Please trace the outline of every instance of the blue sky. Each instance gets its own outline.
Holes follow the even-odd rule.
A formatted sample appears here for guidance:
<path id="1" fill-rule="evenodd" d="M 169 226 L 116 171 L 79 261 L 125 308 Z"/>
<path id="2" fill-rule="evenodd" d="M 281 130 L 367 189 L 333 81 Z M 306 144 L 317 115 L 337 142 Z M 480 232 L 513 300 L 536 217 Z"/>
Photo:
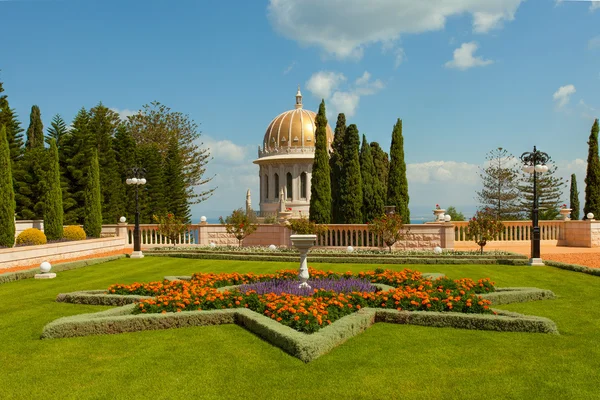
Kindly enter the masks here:
<path id="1" fill-rule="evenodd" d="M 403 119 L 412 214 L 428 214 L 436 203 L 469 211 L 476 207 L 475 193 L 480 183 L 477 173 L 488 151 L 501 146 L 516 156 L 536 145 L 551 155 L 564 177 L 576 172 L 582 193 L 589 132 L 600 105 L 600 2 L 578 2 L 546 0 L 432 0 L 428 1 L 372 0 L 366 8 L 361 0 L 181 1 L 22 1 L 0 1 L 0 18 L 5 39 L 0 50 L 0 80 L 26 129 L 30 107 L 36 103 L 41 109 L 45 127 L 57 112 L 70 121 L 82 105 L 89 109 L 100 101 L 126 115 L 155 100 L 186 114 L 200 124 L 203 141 L 214 155 L 206 174 L 215 174 L 216 193 L 210 200 L 193 207 L 194 221 L 201 215 L 216 217 L 244 204 L 246 189 L 251 189 L 258 209 L 258 167 L 251 163 L 269 122 L 279 113 L 293 108 L 296 85 L 301 84 L 306 109 L 316 110 L 322 97 L 326 100 L 331 126 L 338 112 L 346 112 L 348 122 L 357 124 L 361 134 L 389 149 L 392 128 L 397 118 Z"/>

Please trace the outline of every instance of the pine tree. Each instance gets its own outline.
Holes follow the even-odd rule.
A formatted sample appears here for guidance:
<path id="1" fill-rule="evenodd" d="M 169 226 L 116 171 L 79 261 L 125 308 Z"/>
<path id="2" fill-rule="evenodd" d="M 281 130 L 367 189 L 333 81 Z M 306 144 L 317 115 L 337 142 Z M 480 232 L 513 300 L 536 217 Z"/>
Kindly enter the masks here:
<path id="1" fill-rule="evenodd" d="M 577 186 L 576 174 L 571 175 L 570 198 L 570 203 L 569 207 L 571 208 L 571 220 L 579 220 L 580 214 L 580 209 L 579 194 Z"/>
<path id="2" fill-rule="evenodd" d="M 537 180 L 538 216 L 539 220 L 554 220 L 559 215 L 559 211 L 562 201 L 564 181 L 561 177 L 554 176 L 558 168 L 550 161 L 546 163 L 550 170 L 545 173 L 537 173 Z M 533 174 L 523 173 L 518 186 L 521 196 L 519 204 L 520 210 L 532 220 L 533 200 Z"/>
<path id="3" fill-rule="evenodd" d="M 31 110 L 30 117 L 30 124 L 26 134 L 27 136 L 26 149 L 40 148 L 44 148 L 44 139 L 43 126 L 41 118 L 41 113 L 39 108 L 37 105 L 33 105 Z"/>
<path id="4" fill-rule="evenodd" d="M 381 149 L 380 145 L 376 142 L 371 142 L 370 145 L 374 164 L 378 179 L 380 184 L 379 185 L 381 191 L 380 196 L 383 199 L 384 207 L 387 203 L 387 189 L 388 185 L 389 163 L 389 158 L 388 154 Z"/>
<path id="5" fill-rule="evenodd" d="M 102 226 L 102 213 L 101 194 L 99 172 L 98 156 L 96 151 L 93 151 L 89 168 L 86 177 L 86 182 L 87 184 L 84 193 L 84 217 L 83 228 L 88 237 L 100 238 Z"/>
<path id="6" fill-rule="evenodd" d="M 84 219 L 85 189 L 87 185 L 87 178 L 90 166 L 90 160 L 94 151 L 94 141 L 89 129 L 90 116 L 85 108 L 82 108 L 75 117 L 72 124 L 72 128 L 64 141 L 64 149 L 66 164 L 66 176 L 69 186 L 69 192 L 75 205 L 66 211 L 65 216 L 65 224 L 82 224 Z"/>
<path id="7" fill-rule="evenodd" d="M 146 170 L 146 184 L 139 188 L 140 192 L 139 198 L 140 204 L 140 223 L 154 223 L 153 218 L 154 215 L 163 215 L 166 211 L 163 180 L 163 161 L 158 146 L 152 144 L 140 147 L 139 156 L 139 165 Z"/>
<path id="8" fill-rule="evenodd" d="M 98 151 L 98 159 L 100 171 L 100 184 L 102 196 L 102 214 L 104 223 L 115 223 L 120 216 L 124 200 L 120 191 L 121 183 L 119 180 L 119 172 L 113 145 L 113 141 L 120 119 L 118 114 L 99 103 L 98 105 L 90 110 L 90 121 L 89 125 L 90 133 L 95 141 L 95 146 Z"/>
<path id="9" fill-rule="evenodd" d="M 62 139 L 68 134 L 68 129 L 66 123 L 58 113 L 53 118 L 50 126 L 47 130 L 47 135 L 45 138 L 45 142 L 49 145 L 51 140 L 54 139 L 58 148 L 60 149 Z"/>
<path id="10" fill-rule="evenodd" d="M 343 156 L 343 146 L 346 127 L 346 123 L 345 114 L 341 113 L 338 116 L 332 146 L 331 156 L 329 161 L 330 165 L 331 184 L 332 222 L 338 224 L 343 222 L 343 216 L 340 212 L 341 200 L 340 201 L 339 182 L 342 176 Z"/>
<path id="11" fill-rule="evenodd" d="M 191 223 L 191 215 L 185 191 L 185 177 L 183 173 L 183 166 L 180 154 L 178 142 L 176 139 L 172 138 L 170 142 L 168 151 L 166 156 L 164 168 L 164 194 L 166 211 L 173 214 L 187 223 Z"/>
<path id="12" fill-rule="evenodd" d="M 119 190 L 119 196 L 123 199 L 120 210 L 121 214 L 125 216 L 128 221 L 133 221 L 135 214 L 135 190 L 132 186 L 125 183 L 130 176 L 132 168 L 137 165 L 136 157 L 136 143 L 125 125 L 121 124 L 117 129 L 113 143 L 118 168 L 120 185 Z"/>
<path id="13" fill-rule="evenodd" d="M 363 216 L 363 221 L 367 223 L 384 214 L 384 201 L 381 195 L 382 193 L 382 189 L 373 160 L 371 148 L 364 134 L 360 154 L 360 162 L 362 182 L 363 200 L 363 208 L 362 212 Z"/>
<path id="14" fill-rule="evenodd" d="M 519 172 L 517 169 L 514 157 L 503 148 L 499 148 L 490 151 L 486 157 L 489 165 L 480 172 L 480 176 L 482 180 L 483 187 L 481 191 L 477 192 L 477 198 L 483 208 L 487 208 L 494 215 L 497 220 L 512 220 L 519 219 L 519 213 L 524 209 L 519 204 Z"/>
<path id="15" fill-rule="evenodd" d="M 12 174 L 12 165 L 10 154 L 10 149 L 6 134 L 6 127 L 0 124 L 0 247 L 13 247 L 15 239 L 15 225 L 14 221 L 15 213 L 15 204 Z"/>
<path id="16" fill-rule="evenodd" d="M 343 161 L 343 175 L 340 181 L 340 185 L 341 213 L 346 224 L 359 224 L 363 223 L 362 208 L 363 202 L 362 181 L 359 157 L 359 148 L 360 144 L 359 133 L 356 125 L 352 124 L 346 129 L 343 152 L 344 156 Z"/>
<path id="17" fill-rule="evenodd" d="M 587 219 L 587 213 L 593 213 L 595 218 L 600 217 L 600 164 L 598 143 L 599 123 L 597 118 L 595 121 L 592 127 L 588 143 L 589 148 L 588 151 L 587 168 L 585 182 L 585 201 L 583 213 L 584 214 L 583 219 Z"/>
<path id="18" fill-rule="evenodd" d="M 396 213 L 402 216 L 403 223 L 408 224 L 410 223 L 409 199 L 408 184 L 406 173 L 406 165 L 404 157 L 404 146 L 402 130 L 402 120 L 398 119 L 393 129 L 391 146 L 390 151 L 390 165 L 388 177 L 387 198 L 387 205 L 395 206 Z"/>
<path id="19" fill-rule="evenodd" d="M 49 156 L 49 162 L 46 176 L 47 186 L 47 190 L 44 196 L 44 231 L 48 240 L 57 240 L 63 237 L 63 214 L 62 195 L 61 180 L 58 150 L 55 139 L 51 137 L 50 142 L 50 146 L 48 150 Z"/>
<path id="20" fill-rule="evenodd" d="M 311 195 L 309 211 L 309 220 L 319 224 L 327 224 L 331 222 L 331 207 L 332 199 L 331 195 L 330 170 L 326 127 L 327 129 L 327 122 L 324 99 L 322 100 L 316 117 L 315 146 L 315 155 L 312 169 L 311 190 Z"/>
<path id="21" fill-rule="evenodd" d="M 66 150 L 70 135 L 69 130 L 65 122 L 59 114 L 56 114 L 53 118 L 50 126 L 47 130 L 47 134 L 44 141 L 49 145 L 53 138 L 55 140 L 58 152 L 61 184 L 62 198 L 63 211 L 66 215 L 77 204 L 71 195 L 69 189 L 69 184 L 67 166 Z"/>

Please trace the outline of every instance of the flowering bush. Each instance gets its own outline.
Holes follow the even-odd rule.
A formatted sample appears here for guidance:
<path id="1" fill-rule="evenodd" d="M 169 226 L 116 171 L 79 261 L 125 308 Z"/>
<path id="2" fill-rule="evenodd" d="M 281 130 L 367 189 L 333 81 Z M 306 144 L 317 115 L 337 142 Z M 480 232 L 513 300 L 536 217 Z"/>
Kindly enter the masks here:
<path id="1" fill-rule="evenodd" d="M 469 220 L 466 232 L 468 237 L 475 241 L 480 247 L 480 253 L 483 254 L 483 249 L 487 242 L 496 238 L 500 232 L 504 229 L 504 225 L 499 221 L 495 217 L 490 211 L 488 207 L 484 210 L 477 211 L 476 215 Z"/>
<path id="2" fill-rule="evenodd" d="M 221 217 L 219 217 L 220 223 L 226 225 L 226 232 L 234 235 L 238 241 L 240 248 L 242 245 L 243 239 L 254 232 L 258 228 L 256 216 L 252 210 L 248 214 L 242 209 L 240 208 L 233 211 L 231 215 L 227 216 L 225 220 Z"/>
<path id="3" fill-rule="evenodd" d="M 299 218 L 288 221 L 289 226 L 292 231 L 297 234 L 314 234 L 321 235 L 327 232 L 328 228 L 324 225 L 319 225 L 305 217 Z"/>
<path id="4" fill-rule="evenodd" d="M 170 281 L 113 285 L 108 288 L 108 293 L 146 295 L 154 298 L 141 301 L 134 307 L 134 314 L 145 313 L 158 313 L 235 308 L 248 308 L 301 332 L 312 333 L 344 316 L 365 307 L 417 311 L 435 311 L 491 314 L 490 301 L 480 298 L 479 293 L 494 292 L 493 282 L 483 279 L 476 282 L 470 279 L 451 280 L 447 278 L 433 280 L 423 277 L 420 272 L 411 270 L 393 271 L 380 269 L 360 273 L 355 276 L 349 272 L 343 274 L 309 268 L 314 287 L 310 293 L 293 294 L 282 291 L 270 292 L 260 291 L 262 285 L 248 286 L 253 283 L 264 282 L 264 287 L 282 285 L 287 281 L 297 286 L 297 270 L 281 270 L 274 274 L 221 274 L 199 273 L 193 275 L 191 281 Z M 364 287 L 352 288 L 358 278 L 363 286 L 369 282 L 387 284 L 395 288 L 387 291 L 374 291 Z M 240 284 L 248 285 L 221 291 L 216 288 Z M 339 291 L 344 285 L 349 290 Z"/>
<path id="5" fill-rule="evenodd" d="M 183 218 L 177 217 L 172 213 L 167 213 L 161 216 L 153 215 L 153 220 L 159 224 L 157 231 L 158 233 L 168 238 L 174 247 L 180 241 L 181 235 L 188 231 L 189 225 L 183 222 Z"/>
<path id="6" fill-rule="evenodd" d="M 308 279 L 307 284 L 311 287 L 300 287 L 297 281 L 289 279 L 285 280 L 273 280 L 241 285 L 238 289 L 242 292 L 254 291 L 260 295 L 272 293 L 277 295 L 286 294 L 305 296 L 313 296 L 313 290 L 324 291 L 331 291 L 336 293 L 365 292 L 373 292 L 377 289 L 368 280 L 351 277 L 346 279 L 335 278 L 315 279 Z"/>
<path id="7" fill-rule="evenodd" d="M 435 208 L 437 210 L 441 209 L 438 203 L 437 205 L 436 203 Z"/>
<path id="8" fill-rule="evenodd" d="M 399 240 L 403 239 L 407 232 L 404 231 L 403 227 L 403 223 L 401 215 L 393 213 L 395 214 L 384 215 L 375 219 L 368 224 L 368 230 L 382 238 L 384 243 L 388 246 L 390 253 L 392 250 L 392 246 Z"/>
<path id="9" fill-rule="evenodd" d="M 16 239 L 16 245 L 41 245 L 47 243 L 47 239 L 44 233 L 40 230 L 36 228 L 30 228 L 25 230 L 18 235 Z"/>

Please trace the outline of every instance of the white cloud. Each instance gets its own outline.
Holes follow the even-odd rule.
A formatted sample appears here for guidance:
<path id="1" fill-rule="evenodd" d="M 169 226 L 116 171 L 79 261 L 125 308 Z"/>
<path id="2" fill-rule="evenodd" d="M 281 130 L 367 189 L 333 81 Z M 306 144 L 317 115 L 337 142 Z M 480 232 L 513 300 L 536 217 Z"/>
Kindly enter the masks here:
<path id="1" fill-rule="evenodd" d="M 384 83 L 379 79 L 372 80 L 371 74 L 366 71 L 351 84 L 344 88 L 339 88 L 348 80 L 343 74 L 329 71 L 319 71 L 311 76 L 305 85 L 314 97 L 325 99 L 328 104 L 328 117 L 337 115 L 339 113 L 345 113 L 347 117 L 351 117 L 355 114 L 362 96 L 374 95 L 385 87 Z"/>
<path id="2" fill-rule="evenodd" d="M 592 38 L 588 41 L 588 49 L 596 49 L 600 48 L 600 35 L 599 35 Z M 600 4 L 600 1 L 597 3 Z M 598 6 L 599 7 L 600 9 L 600 6 Z"/>
<path id="3" fill-rule="evenodd" d="M 586 119 L 595 119 L 597 114 L 597 109 L 585 103 L 583 99 L 581 99 L 578 104 L 582 111 L 581 112 L 581 116 Z"/>
<path id="4" fill-rule="evenodd" d="M 463 185 L 475 186 L 479 183 L 480 179 L 478 175 L 478 165 L 464 162 L 446 161 L 428 161 L 430 162 L 407 164 L 407 177 L 409 181 L 409 185 L 412 183 L 459 183 Z"/>
<path id="5" fill-rule="evenodd" d="M 557 108 L 561 108 L 568 104 L 570 100 L 571 95 L 573 95 L 576 91 L 574 85 L 570 84 L 568 85 L 562 86 L 553 94 L 553 98 L 556 103 L 557 101 Z"/>
<path id="6" fill-rule="evenodd" d="M 594 12 L 596 9 L 600 9 L 600 1 L 596 0 L 594 1 L 592 1 L 589 10 L 590 12 Z"/>
<path id="7" fill-rule="evenodd" d="M 402 48 L 399 48 L 395 49 L 395 64 L 394 62 L 395 68 L 397 68 L 403 63 L 406 58 L 406 55 L 403 49 Z"/>
<path id="8" fill-rule="evenodd" d="M 478 33 L 485 33 L 501 27 L 504 21 L 512 21 L 517 10 L 523 0 L 429 0 L 425 1 L 405 0 L 371 0 L 368 4 L 361 0 L 332 1 L 312 0 L 270 0 L 268 8 L 268 18 L 275 31 L 288 38 L 296 41 L 304 46 L 316 46 L 322 49 L 325 54 L 334 56 L 340 59 L 360 59 L 364 52 L 364 48 L 375 43 L 388 47 L 397 43 L 402 34 L 416 34 L 444 29 L 446 20 L 451 17 L 467 14 L 472 16 L 473 32 Z M 397 64 L 399 55 L 395 54 Z"/>
<path id="9" fill-rule="evenodd" d="M 453 68 L 461 70 L 466 70 L 473 67 L 481 67 L 489 65 L 494 62 L 491 60 L 484 60 L 482 57 L 474 56 L 474 54 L 478 48 L 478 46 L 474 41 L 469 43 L 463 43 L 460 48 L 455 49 L 453 53 L 453 60 L 446 62 L 445 65 L 448 68 Z"/>
<path id="10" fill-rule="evenodd" d="M 203 148 L 209 148 L 211 155 L 214 159 L 214 162 L 218 164 L 232 165 L 237 165 L 246 161 L 250 150 L 250 146 L 241 146 L 234 143 L 229 140 L 216 140 L 208 136 L 202 136 Z"/>
<path id="11" fill-rule="evenodd" d="M 110 108 L 110 110 L 120 115 L 121 120 L 126 121 L 127 119 L 127 117 L 135 115 L 139 113 L 139 111 L 135 110 L 124 109 Z"/>
<path id="12" fill-rule="evenodd" d="M 296 65 L 296 61 L 293 61 L 283 72 L 284 75 L 287 75 L 295 66 Z"/>
<path id="13" fill-rule="evenodd" d="M 321 71 L 312 75 L 309 79 L 306 84 L 307 89 L 315 96 L 320 98 L 327 99 L 331 97 L 332 91 L 336 89 L 340 84 L 346 80 L 346 77 L 341 73 Z"/>

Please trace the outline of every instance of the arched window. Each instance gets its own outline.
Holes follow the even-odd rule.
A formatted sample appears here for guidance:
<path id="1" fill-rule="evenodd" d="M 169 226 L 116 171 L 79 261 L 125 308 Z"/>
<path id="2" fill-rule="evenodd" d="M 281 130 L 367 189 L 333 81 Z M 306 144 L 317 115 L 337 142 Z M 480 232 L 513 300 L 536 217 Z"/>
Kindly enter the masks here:
<path id="1" fill-rule="evenodd" d="M 306 199 L 307 197 L 307 174 L 306 172 L 302 172 L 300 176 L 301 178 L 301 198 Z"/>
<path id="2" fill-rule="evenodd" d="M 275 172 L 274 179 L 274 184 L 275 192 L 274 196 L 276 200 L 277 199 L 279 198 L 279 175 L 276 173 Z"/>
<path id="3" fill-rule="evenodd" d="M 263 179 L 264 179 L 265 200 L 269 198 L 269 184 L 268 175 L 265 174 Z"/>
<path id="4" fill-rule="evenodd" d="M 293 196 L 292 195 L 293 188 L 292 183 L 292 174 L 288 172 L 286 178 L 287 197 L 288 200 L 291 200 Z"/>

